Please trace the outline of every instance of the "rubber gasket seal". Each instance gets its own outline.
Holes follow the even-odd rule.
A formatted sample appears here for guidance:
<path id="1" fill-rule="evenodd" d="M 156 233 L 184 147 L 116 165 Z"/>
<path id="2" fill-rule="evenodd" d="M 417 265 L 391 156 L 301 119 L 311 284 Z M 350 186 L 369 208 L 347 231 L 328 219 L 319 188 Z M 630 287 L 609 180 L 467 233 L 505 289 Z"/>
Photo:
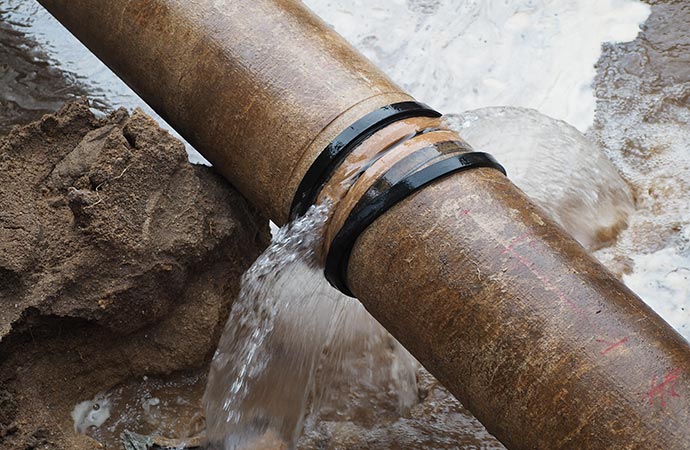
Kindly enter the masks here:
<path id="1" fill-rule="evenodd" d="M 506 171 L 490 154 L 482 152 L 468 152 L 446 158 L 405 176 L 387 189 L 383 190 L 379 182 L 385 179 L 385 175 L 372 185 L 357 203 L 332 241 L 326 260 L 325 275 L 331 285 L 346 295 L 354 297 L 346 282 L 347 269 L 352 249 L 357 239 L 363 231 L 377 219 L 392 207 L 415 192 L 437 180 L 454 173 L 477 168 L 492 168 L 500 171 L 506 176 Z"/>
<path id="2" fill-rule="evenodd" d="M 336 169 L 349 154 L 365 140 L 378 131 L 395 122 L 412 117 L 441 117 L 441 114 L 422 103 L 410 101 L 392 104 L 380 108 L 366 115 L 359 119 L 343 131 L 323 150 L 309 168 L 299 185 L 292 202 L 290 214 L 291 220 L 304 215 L 315 202 L 322 188 Z"/>

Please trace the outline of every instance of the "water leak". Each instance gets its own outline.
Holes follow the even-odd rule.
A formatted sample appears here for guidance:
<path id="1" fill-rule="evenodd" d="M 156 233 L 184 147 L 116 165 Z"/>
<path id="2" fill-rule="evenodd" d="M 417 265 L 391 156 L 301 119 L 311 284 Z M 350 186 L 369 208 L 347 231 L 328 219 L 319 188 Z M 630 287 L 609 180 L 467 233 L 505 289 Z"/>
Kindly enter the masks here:
<path id="1" fill-rule="evenodd" d="M 293 449 L 301 434 L 304 421 L 319 415 L 336 415 L 341 419 L 349 418 L 370 426 L 380 421 L 385 416 L 398 417 L 408 411 L 417 401 L 416 373 L 418 364 L 363 308 L 356 300 L 347 297 L 330 287 L 324 279 L 319 258 L 322 231 L 327 215 L 327 205 L 311 208 L 308 214 L 277 231 L 270 246 L 244 276 L 241 291 L 231 310 L 224 333 L 212 363 L 204 399 L 207 421 L 207 435 L 210 441 L 227 449 L 258 448 L 284 445 Z"/>
<path id="2" fill-rule="evenodd" d="M 583 243 L 601 259 L 685 336 L 690 338 L 690 222 L 686 194 L 690 185 L 688 87 L 689 38 L 684 30 L 690 19 L 690 7 L 683 1 L 655 1 L 642 33 L 633 43 L 607 44 L 598 64 L 598 77 L 591 88 L 602 41 L 632 41 L 651 8 L 636 0 L 541 1 L 383 0 L 343 2 L 307 0 L 315 10 L 406 89 L 438 109 L 451 112 L 497 104 L 534 108 L 588 131 L 588 140 L 571 127 L 528 109 L 484 108 L 449 117 L 465 138 L 478 149 L 495 153 L 508 169 L 512 179 Z M 230 449 L 261 441 L 264 446 L 312 449 L 465 448 L 499 449 L 501 445 L 355 302 L 338 294 L 323 281 L 316 250 L 325 211 L 315 208 L 307 219 L 278 231 L 273 244 L 248 273 L 209 375 L 204 404 L 200 400 L 207 379 L 204 372 L 133 381 L 98 395 L 101 387 L 94 387 L 75 412 L 75 425 L 107 445 L 118 449 L 123 429 L 175 438 L 190 438 L 203 431 L 205 410 L 209 438 Z M 0 96 L 0 132 L 55 108 L 63 101 L 88 92 L 95 108 L 103 111 L 122 105 L 148 107 L 35 3 L 22 0 L 0 0 Z M 595 95 L 597 100 L 596 119 L 592 127 Z"/>
<path id="3" fill-rule="evenodd" d="M 602 149 L 566 122 L 554 119 L 532 109 L 513 107 L 490 107 L 445 116 L 446 123 L 474 147 L 493 154 L 506 168 L 512 181 L 525 192 L 587 249 L 594 250 L 613 243 L 619 232 L 627 226 L 629 216 L 634 210 L 634 201 L 630 187 L 619 174 Z"/>
<path id="4" fill-rule="evenodd" d="M 334 449 L 334 442 L 358 442 L 371 448 L 386 448 L 391 445 L 422 445 L 426 448 L 435 448 L 429 441 L 441 442 L 450 436 L 457 441 L 457 434 L 444 427 L 442 433 L 431 431 L 429 417 L 412 415 L 413 407 L 444 410 L 446 418 L 456 416 L 465 422 L 459 429 L 472 429 L 473 419 L 454 402 L 440 398 L 448 393 L 430 387 L 422 400 L 417 387 L 417 376 L 431 386 L 433 382 L 408 353 L 355 301 L 338 293 L 325 282 L 318 250 L 329 207 L 321 205 L 276 233 L 272 244 L 245 275 L 240 296 L 236 299 L 212 365 L 205 397 L 207 435 L 212 442 L 227 450 L 258 448 L 295 447 L 306 419 L 307 425 L 300 448 L 319 447 L 325 440 Z M 613 241 L 634 209 L 631 190 L 601 150 L 572 126 L 529 109 L 504 107 L 483 109 L 445 117 L 445 122 L 478 148 L 492 152 L 505 162 L 514 182 L 536 200 L 555 219 L 589 248 L 597 248 Z M 482 447 L 501 447 L 479 426 L 474 428 L 486 433 Z M 328 428 L 328 423 L 341 423 L 337 430 Z M 380 438 L 395 433 L 396 439 Z"/>

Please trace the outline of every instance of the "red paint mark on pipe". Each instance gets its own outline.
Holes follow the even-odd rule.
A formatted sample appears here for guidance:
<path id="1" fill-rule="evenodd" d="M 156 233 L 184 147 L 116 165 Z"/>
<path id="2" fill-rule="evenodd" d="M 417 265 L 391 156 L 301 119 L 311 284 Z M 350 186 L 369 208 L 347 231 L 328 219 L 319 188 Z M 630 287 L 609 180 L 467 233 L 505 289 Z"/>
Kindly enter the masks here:
<path id="1" fill-rule="evenodd" d="M 626 343 L 630 339 L 627 337 L 625 337 L 612 344 L 611 345 L 610 342 L 603 340 L 596 340 L 599 342 L 610 344 L 607 348 L 601 351 L 599 354 L 604 355 L 618 347 Z"/>
<path id="2" fill-rule="evenodd" d="M 662 408 L 665 408 L 667 404 L 666 399 L 667 396 L 676 397 L 681 397 L 675 390 L 678 379 L 683 371 L 683 368 L 678 368 L 666 374 L 661 382 L 659 382 L 658 376 L 655 375 L 651 382 L 652 387 L 646 394 L 650 404 L 654 404 L 655 399 L 659 399 Z"/>
<path id="3" fill-rule="evenodd" d="M 512 253 L 512 251 L 514 247 L 525 239 L 532 236 L 531 235 L 530 233 L 526 233 L 522 235 L 515 238 L 506 246 L 504 244 L 504 249 L 503 254 L 508 253 Z"/>
<path id="4" fill-rule="evenodd" d="M 580 313 L 584 312 L 581 307 L 568 298 L 564 292 L 545 275 L 535 268 L 533 263 L 517 252 L 514 248 L 515 245 L 522 242 L 527 238 L 532 236 L 530 234 L 526 234 L 514 239 L 508 246 L 504 245 L 505 250 L 502 253 L 508 253 L 519 261 L 518 262 L 524 266 L 534 274 L 541 282 L 544 287 L 553 293 L 563 302 L 567 304 L 575 310 Z M 531 238 L 526 244 L 531 244 L 532 240 Z"/>

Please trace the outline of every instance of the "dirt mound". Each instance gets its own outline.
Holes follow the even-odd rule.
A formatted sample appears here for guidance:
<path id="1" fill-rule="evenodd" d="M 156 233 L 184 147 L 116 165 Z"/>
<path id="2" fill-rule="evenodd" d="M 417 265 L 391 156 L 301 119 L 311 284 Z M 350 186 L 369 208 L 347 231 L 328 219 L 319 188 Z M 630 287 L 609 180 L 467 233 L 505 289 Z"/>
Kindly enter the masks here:
<path id="1" fill-rule="evenodd" d="M 248 206 L 244 199 L 210 168 L 188 164 L 184 147 L 141 111 L 129 115 L 122 109 L 103 119 L 96 119 L 82 100 L 25 127 L 17 127 L 0 140 L 0 384 L 0 448 L 95 448 L 95 442 L 74 432 L 70 414 L 75 404 L 115 385 L 142 375 L 165 374 L 204 366 L 212 354 L 229 307 L 238 290 L 240 276 L 268 243 L 268 221 Z"/>

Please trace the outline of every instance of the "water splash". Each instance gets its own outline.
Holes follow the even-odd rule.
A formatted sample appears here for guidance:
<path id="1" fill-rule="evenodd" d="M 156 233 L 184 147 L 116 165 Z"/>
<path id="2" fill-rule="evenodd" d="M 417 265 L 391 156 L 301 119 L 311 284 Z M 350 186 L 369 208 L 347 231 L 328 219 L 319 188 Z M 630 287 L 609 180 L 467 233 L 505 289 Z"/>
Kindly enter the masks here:
<path id="1" fill-rule="evenodd" d="M 326 436 L 338 439 L 369 436 L 377 449 L 396 444 L 412 445 L 428 433 L 429 420 L 411 417 L 410 411 L 422 402 L 417 389 L 417 363 L 355 300 L 342 295 L 325 283 L 318 250 L 328 211 L 326 206 L 313 208 L 307 215 L 277 231 L 271 246 L 256 262 L 244 277 L 241 292 L 233 307 L 212 365 L 205 397 L 208 436 L 211 442 L 228 450 L 286 445 L 292 449 L 300 437 L 306 420 L 306 431 L 300 444 L 301 448 L 319 448 L 318 441 Z M 624 225 L 634 206 L 629 188 L 600 149 L 570 125 L 525 108 L 487 108 L 445 117 L 446 122 L 477 148 L 495 153 L 507 165 L 515 182 L 524 189 L 554 218 L 590 249 L 613 238 Z M 461 414 L 446 412 L 446 425 L 436 438 L 468 439 L 449 427 L 465 430 L 477 425 Z M 457 403 L 444 405 L 442 401 L 426 396 L 425 406 L 459 410 Z M 383 430 L 395 430 L 399 435 L 397 442 L 381 438 Z M 352 430 L 326 428 L 332 423 L 347 424 Z M 448 442 L 435 447 L 424 441 L 428 448 L 450 448 Z M 498 444 L 482 437 L 487 448 Z M 483 429 L 473 429 L 474 443 Z"/>
<path id="2" fill-rule="evenodd" d="M 490 107 L 445 116 L 446 123 L 457 132 L 475 148 L 493 154 L 506 168 L 512 181 L 542 207 L 548 215 L 557 222 L 587 249 L 592 250 L 611 244 L 623 228 L 627 227 L 628 219 L 635 209 L 631 190 L 601 148 L 568 123 L 554 119 L 532 109 L 513 107 Z"/>
<path id="3" fill-rule="evenodd" d="M 76 431 L 87 435 L 102 443 L 107 447 L 119 448 L 121 444 L 121 435 L 127 430 L 135 430 L 138 434 L 155 437 L 157 441 L 171 439 L 179 443 L 192 442 L 203 430 L 204 424 L 200 401 L 206 379 L 205 370 L 196 370 L 192 372 L 181 372 L 165 376 L 154 376 L 131 380 L 98 394 L 92 399 L 77 404 L 72 414 Z"/>
<path id="4" fill-rule="evenodd" d="M 307 418 L 330 411 L 341 416 L 349 413 L 361 420 L 371 413 L 371 406 L 398 415 L 417 401 L 416 378 L 417 363 L 364 309 L 356 300 L 344 296 L 329 286 L 324 280 L 318 252 L 321 242 L 321 232 L 327 216 L 327 206 L 311 208 L 305 216 L 278 230 L 271 245 L 244 276 L 241 291 L 231 310 L 225 330 L 212 363 L 204 399 L 207 418 L 207 435 L 211 443 L 229 450 L 273 445 L 294 448 Z M 380 417 L 368 417 L 373 423 Z M 383 393 L 385 398 L 376 400 Z"/>

